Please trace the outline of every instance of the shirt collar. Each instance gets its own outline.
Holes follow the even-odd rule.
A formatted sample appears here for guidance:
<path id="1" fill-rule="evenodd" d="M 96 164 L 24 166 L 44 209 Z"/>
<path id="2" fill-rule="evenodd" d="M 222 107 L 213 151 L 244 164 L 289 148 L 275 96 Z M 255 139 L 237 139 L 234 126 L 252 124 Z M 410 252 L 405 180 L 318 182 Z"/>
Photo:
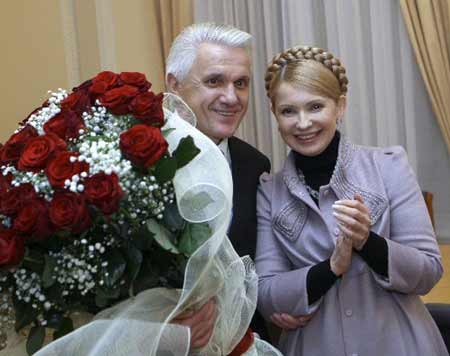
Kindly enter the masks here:
<path id="1" fill-rule="evenodd" d="M 228 138 L 223 138 L 220 143 L 217 145 L 218 147 L 224 155 L 230 166 L 231 164 L 231 157 L 229 149 L 229 145 Z"/>

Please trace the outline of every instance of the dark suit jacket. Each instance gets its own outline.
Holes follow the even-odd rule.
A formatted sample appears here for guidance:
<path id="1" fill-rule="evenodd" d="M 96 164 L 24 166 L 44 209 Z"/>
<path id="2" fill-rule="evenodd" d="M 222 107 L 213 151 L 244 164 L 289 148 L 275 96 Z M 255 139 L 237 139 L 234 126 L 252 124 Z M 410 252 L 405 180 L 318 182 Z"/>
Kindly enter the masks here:
<path id="1" fill-rule="evenodd" d="M 250 145 L 235 137 L 229 138 L 229 148 L 231 159 L 231 166 L 233 182 L 233 216 L 229 231 L 229 237 L 233 245 L 239 256 L 249 255 L 254 260 L 255 255 L 257 232 L 256 205 L 256 193 L 260 175 L 264 172 L 270 172 L 270 162 L 266 156 Z M 251 327 L 253 331 L 259 334 L 262 339 L 269 340 L 265 322 L 261 315 L 256 311 L 251 323 Z"/>

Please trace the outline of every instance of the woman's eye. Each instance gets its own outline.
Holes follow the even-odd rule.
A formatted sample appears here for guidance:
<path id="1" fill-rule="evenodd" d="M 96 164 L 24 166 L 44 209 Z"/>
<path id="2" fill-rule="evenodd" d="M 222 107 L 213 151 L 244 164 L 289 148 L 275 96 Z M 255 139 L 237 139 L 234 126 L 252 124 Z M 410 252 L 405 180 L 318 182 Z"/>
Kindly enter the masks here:
<path id="1" fill-rule="evenodd" d="M 294 113 L 294 110 L 290 108 L 284 108 L 286 109 L 282 109 L 281 112 L 282 115 L 286 116 L 290 115 Z"/>
<path id="2" fill-rule="evenodd" d="M 311 110 L 314 111 L 320 111 L 323 107 L 323 105 L 319 103 L 316 103 L 311 105 Z"/>

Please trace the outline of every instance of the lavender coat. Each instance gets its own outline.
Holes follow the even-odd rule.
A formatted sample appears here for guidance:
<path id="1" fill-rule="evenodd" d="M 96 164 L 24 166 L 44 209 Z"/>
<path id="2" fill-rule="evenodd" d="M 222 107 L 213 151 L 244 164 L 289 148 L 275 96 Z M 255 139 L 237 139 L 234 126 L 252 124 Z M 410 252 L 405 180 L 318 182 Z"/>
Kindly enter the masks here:
<path id="1" fill-rule="evenodd" d="M 298 178 L 293 155 L 289 155 L 283 169 L 273 176 L 262 176 L 258 195 L 258 237 L 256 255 L 256 266 L 259 277 L 259 293 L 258 308 L 267 320 L 273 312 L 284 312 L 296 315 L 316 313 L 306 327 L 281 334 L 279 349 L 286 355 L 305 356 L 415 356 L 435 356 L 448 355 L 438 329 L 418 296 L 428 293 L 442 276 L 443 270 L 440 259 L 440 254 L 422 195 L 405 153 L 401 146 L 382 149 L 352 145 L 343 135 L 340 144 L 337 164 L 329 185 L 320 189 L 319 210 Z M 376 274 L 357 254 L 353 254 L 350 270 L 314 305 L 308 305 L 306 278 L 309 268 L 331 256 L 339 230 L 332 214 L 332 202 L 341 199 L 352 199 L 356 192 L 360 193 L 369 209 L 372 223 L 371 230 L 387 239 L 389 254 L 388 258 L 389 280 Z"/>

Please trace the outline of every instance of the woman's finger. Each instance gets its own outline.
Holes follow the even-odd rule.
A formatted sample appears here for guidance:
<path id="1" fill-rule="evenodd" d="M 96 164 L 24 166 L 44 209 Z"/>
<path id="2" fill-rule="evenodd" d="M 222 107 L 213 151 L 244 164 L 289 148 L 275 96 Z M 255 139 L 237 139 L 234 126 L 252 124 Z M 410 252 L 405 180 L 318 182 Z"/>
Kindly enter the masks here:
<path id="1" fill-rule="evenodd" d="M 369 214 L 365 211 L 358 210 L 357 208 L 351 208 L 345 205 L 333 204 L 333 208 L 334 212 L 342 214 L 353 218 L 364 224 L 371 220 L 370 219 Z"/>
<path id="2" fill-rule="evenodd" d="M 306 325 L 306 321 L 302 318 L 304 317 L 294 317 L 288 314 L 283 313 L 281 316 L 281 317 L 285 322 L 291 329 L 295 329 L 302 326 Z"/>
<path id="3" fill-rule="evenodd" d="M 271 317 L 271 321 L 276 325 L 282 329 L 286 330 L 290 330 L 298 328 L 299 326 L 298 327 L 295 323 L 291 323 L 288 319 L 287 321 L 286 318 L 283 318 L 282 314 L 276 313 L 274 313 Z"/>

